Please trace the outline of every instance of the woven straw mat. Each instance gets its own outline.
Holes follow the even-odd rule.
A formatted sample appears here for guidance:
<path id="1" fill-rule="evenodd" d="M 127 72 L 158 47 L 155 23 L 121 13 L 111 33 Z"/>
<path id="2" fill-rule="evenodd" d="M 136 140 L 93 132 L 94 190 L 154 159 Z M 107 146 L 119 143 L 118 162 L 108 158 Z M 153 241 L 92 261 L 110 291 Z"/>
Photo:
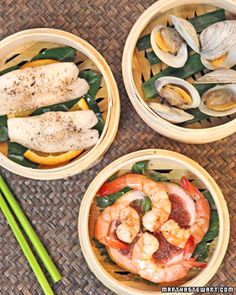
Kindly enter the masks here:
<path id="1" fill-rule="evenodd" d="M 74 1 L 52 0 L 27 0 L 6 0 L 0 2 L 0 34 L 2 38 L 24 29 L 42 27 L 56 28 L 68 31 L 83 38 L 92 44 L 105 58 L 111 67 L 117 81 L 120 92 L 122 105 L 122 112 L 119 130 L 114 142 L 102 161 L 95 167 L 81 174 L 65 180 L 53 181 L 38 181 L 26 179 L 13 174 L 1 168 L 0 172 L 7 180 L 22 207 L 63 275 L 63 280 L 54 286 L 55 294 L 61 295 L 114 294 L 101 284 L 89 270 L 81 252 L 77 231 L 77 221 L 81 199 L 88 186 L 98 172 L 104 167 L 119 157 L 128 153 L 147 148 L 155 148 L 166 149 L 180 152 L 198 162 L 210 173 L 220 186 L 227 201 L 231 219 L 231 234 L 228 250 L 220 269 L 208 285 L 217 285 L 222 284 L 236 286 L 236 201 L 236 174 L 235 170 L 236 134 L 216 143 L 201 145 L 190 145 L 179 143 L 161 136 L 147 126 L 139 117 L 131 105 L 124 88 L 121 72 L 121 61 L 124 44 L 130 30 L 141 13 L 152 4 L 154 0 L 88 0 Z M 43 294 L 34 275 L 20 249 L 2 214 L 0 214 L 0 295 L 31 295 Z"/>

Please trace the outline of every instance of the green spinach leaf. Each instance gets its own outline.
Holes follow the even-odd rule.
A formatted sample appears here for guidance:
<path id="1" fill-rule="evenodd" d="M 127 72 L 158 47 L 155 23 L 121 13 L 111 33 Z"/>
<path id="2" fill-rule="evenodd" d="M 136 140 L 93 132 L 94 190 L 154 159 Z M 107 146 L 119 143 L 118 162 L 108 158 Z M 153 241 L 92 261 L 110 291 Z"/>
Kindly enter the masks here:
<path id="1" fill-rule="evenodd" d="M 97 206 L 101 208 L 101 209 L 105 209 L 107 207 L 112 205 L 121 197 L 126 193 L 132 189 L 126 187 L 120 191 L 113 194 L 109 195 L 105 197 L 96 197 L 96 202 Z"/>
<path id="2" fill-rule="evenodd" d="M 218 236 L 219 230 L 219 220 L 217 210 L 211 210 L 211 216 L 210 221 L 209 228 L 206 234 L 203 239 L 197 246 L 192 256 L 195 257 L 197 256 L 197 261 L 205 261 L 208 256 L 208 254 L 211 242 Z"/>
<path id="3" fill-rule="evenodd" d="M 107 250 L 105 246 L 99 242 L 96 238 L 93 237 L 92 240 L 96 248 L 100 250 L 100 254 L 103 256 L 105 256 L 105 257 L 104 261 L 112 264 L 115 264 L 112 259 L 111 259 Z"/>
<path id="4" fill-rule="evenodd" d="M 135 163 L 134 165 L 133 163 L 132 169 L 131 169 L 133 173 L 136 173 L 145 175 L 147 171 L 147 166 L 149 161 L 147 160 L 143 160 L 145 161 L 140 161 Z"/>
<path id="5" fill-rule="evenodd" d="M 54 59 L 60 61 L 67 62 L 71 62 L 73 61 L 77 50 L 71 47 L 67 46 L 63 47 L 54 48 L 50 49 L 46 49 L 33 58 L 32 57 L 32 61 L 42 59 Z"/>
<path id="6" fill-rule="evenodd" d="M 218 236 L 219 232 L 219 219 L 217 210 L 211 210 L 211 216 L 210 221 L 209 228 L 207 232 L 202 241 L 203 242 L 210 242 L 215 238 Z"/>
<path id="7" fill-rule="evenodd" d="M 0 116 L 0 142 L 3 142 L 8 140 L 8 135 L 7 120 L 7 116 Z"/>
<path id="8" fill-rule="evenodd" d="M 146 196 L 144 199 L 138 199 L 133 202 L 134 204 L 134 208 L 138 207 L 140 208 L 142 213 L 146 213 L 147 211 L 151 210 L 151 200 L 150 198 Z"/>
<path id="9" fill-rule="evenodd" d="M 164 175 L 156 171 L 154 171 L 150 173 L 149 177 L 155 181 L 158 182 L 166 182 L 168 181 L 167 177 L 163 176 Z"/>
<path id="10" fill-rule="evenodd" d="M 13 161 L 17 163 L 26 167 L 35 168 L 39 165 L 37 164 L 32 162 L 27 159 L 23 156 L 27 149 L 23 146 L 17 143 L 11 142 L 9 142 L 8 147 L 8 158 Z"/>

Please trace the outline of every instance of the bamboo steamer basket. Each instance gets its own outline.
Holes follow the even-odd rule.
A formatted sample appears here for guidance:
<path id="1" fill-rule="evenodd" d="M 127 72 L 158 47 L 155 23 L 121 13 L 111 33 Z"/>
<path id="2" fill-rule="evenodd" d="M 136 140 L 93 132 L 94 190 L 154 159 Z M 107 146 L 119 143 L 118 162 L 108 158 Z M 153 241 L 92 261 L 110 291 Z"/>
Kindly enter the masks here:
<path id="1" fill-rule="evenodd" d="M 37 29 L 31 29 L 19 32 L 4 39 L 0 42 L 0 71 L 32 57 L 39 53 L 42 48 L 52 48 L 62 46 L 70 46 L 78 50 L 75 60 L 78 64 L 79 70 L 84 70 L 91 69 L 100 72 L 102 77 L 101 87 L 98 93 L 105 99 L 98 103 L 102 112 L 105 123 L 104 129 L 97 144 L 92 148 L 83 153 L 69 163 L 60 167 L 43 169 L 34 169 L 22 166 L 8 159 L 7 156 L 0 152 L 0 165 L 12 172 L 28 178 L 47 180 L 65 178 L 81 172 L 93 166 L 99 162 L 111 144 L 115 136 L 118 129 L 120 114 L 120 102 L 118 89 L 113 75 L 108 65 L 102 56 L 87 42 L 79 37 L 65 31 L 54 29 L 41 28 Z"/>
<path id="2" fill-rule="evenodd" d="M 150 78 L 150 73 L 157 74 L 160 70 L 159 65 L 150 66 L 143 53 L 138 51 L 135 47 L 139 38 L 149 33 L 154 26 L 161 23 L 167 23 L 168 14 L 176 14 L 185 18 L 189 18 L 215 10 L 217 8 L 222 8 L 231 13 L 236 14 L 236 0 L 163 0 L 159 0 L 147 9 L 138 19 L 131 30 L 125 44 L 123 55 L 122 66 L 123 78 L 126 90 L 133 105 L 139 116 L 152 128 L 159 133 L 170 138 L 187 143 L 200 144 L 212 142 L 222 139 L 236 132 L 236 116 L 231 116 L 230 120 L 226 118 L 213 118 L 211 122 L 205 120 L 192 125 L 187 128 L 181 127 L 170 123 L 163 119 L 150 109 L 144 100 L 144 96 L 142 90 L 142 83 Z"/>
<path id="3" fill-rule="evenodd" d="M 78 223 L 78 233 L 83 254 L 90 269 L 102 283 L 116 293 L 123 295 L 140 295 L 163 294 L 160 290 L 155 290 L 150 286 L 145 288 L 142 283 L 138 282 L 130 284 L 130 282 L 117 280 L 114 274 L 109 269 L 109 265 L 104 265 L 91 242 L 91 225 L 89 222 L 90 218 L 91 210 L 96 193 L 103 183 L 111 176 L 118 171 L 124 172 L 130 170 L 133 164 L 138 161 L 149 160 L 148 168 L 165 170 L 174 169 L 183 169 L 188 178 L 193 180 L 201 186 L 209 190 L 215 202 L 219 217 L 219 235 L 215 247 L 208 263 L 207 267 L 194 277 L 187 281 L 181 286 L 204 286 L 214 276 L 222 262 L 227 249 L 229 239 L 230 227 L 228 209 L 223 195 L 217 184 L 204 168 L 189 158 L 185 156 L 175 152 L 165 150 L 153 149 L 148 149 L 128 154 L 114 161 L 105 168 L 97 175 L 88 188 L 83 198 L 80 209 Z M 164 286 L 171 285 L 165 282 Z"/>

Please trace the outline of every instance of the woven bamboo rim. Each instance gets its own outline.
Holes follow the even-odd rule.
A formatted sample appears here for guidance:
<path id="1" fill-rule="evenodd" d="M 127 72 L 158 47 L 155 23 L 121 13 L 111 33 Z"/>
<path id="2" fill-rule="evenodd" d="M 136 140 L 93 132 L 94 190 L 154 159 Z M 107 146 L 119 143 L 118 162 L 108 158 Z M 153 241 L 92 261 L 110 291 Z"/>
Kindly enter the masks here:
<path id="1" fill-rule="evenodd" d="M 132 104 L 139 115 L 149 126 L 159 133 L 165 136 L 182 142 L 198 144 L 213 142 L 226 137 L 236 132 L 236 119 L 221 125 L 209 128 L 195 129 L 186 128 L 174 125 L 161 118 L 152 111 L 143 100 L 136 88 L 133 77 L 132 66 L 134 51 L 137 42 L 143 30 L 145 29 L 149 22 L 168 10 L 176 8 L 183 5 L 200 4 L 212 5 L 213 6 L 225 9 L 235 14 L 236 14 L 236 2 L 233 0 L 181 0 L 159 0 L 151 6 L 141 15 L 132 28 L 128 37 L 124 48 L 122 64 L 123 79 L 124 81 L 125 87 Z"/>
<path id="2" fill-rule="evenodd" d="M 113 141 L 118 129 L 120 114 L 120 102 L 118 89 L 113 75 L 108 65 L 102 56 L 87 42 L 79 37 L 67 32 L 59 30 L 39 28 L 40 29 L 32 29 L 19 32 L 4 39 L 0 42 L 0 52 L 1 58 L 17 51 L 21 52 L 22 48 L 28 42 L 54 42 L 66 46 L 70 46 L 78 50 L 85 55 L 94 63 L 101 73 L 105 81 L 108 95 L 108 106 L 106 122 L 103 132 L 97 144 L 92 149 L 88 151 L 82 156 L 66 165 L 57 168 L 45 169 L 34 169 L 22 166 L 10 160 L 0 152 L 0 165 L 12 172 L 29 178 L 47 180 L 65 178 L 81 172 L 93 166 L 99 162 Z"/>
<path id="3" fill-rule="evenodd" d="M 223 259 L 227 249 L 229 239 L 230 229 L 229 215 L 226 203 L 223 195 L 220 189 L 212 177 L 208 173 L 207 171 L 194 161 L 187 157 L 178 153 L 165 150 L 149 149 L 128 154 L 114 161 L 105 168 L 97 175 L 88 188 L 83 198 L 80 209 L 78 223 L 78 232 L 82 251 L 88 265 L 91 270 L 103 284 L 119 295 L 134 295 L 138 294 L 147 295 L 153 294 L 153 291 L 146 291 L 127 286 L 118 281 L 106 271 L 99 261 L 93 250 L 90 240 L 88 224 L 89 220 L 90 208 L 97 191 L 104 182 L 112 175 L 121 169 L 125 169 L 130 168 L 134 162 L 145 160 L 164 161 L 170 166 L 174 167 L 179 166 L 183 167 L 192 173 L 204 184 L 211 194 L 214 199 L 219 216 L 219 234 L 215 250 L 209 262 L 207 267 L 196 276 L 185 284 L 182 286 L 204 286 L 214 275 L 217 271 Z M 163 293 L 155 291 L 155 294 L 163 294 Z M 177 293 L 182 295 L 185 293 Z"/>

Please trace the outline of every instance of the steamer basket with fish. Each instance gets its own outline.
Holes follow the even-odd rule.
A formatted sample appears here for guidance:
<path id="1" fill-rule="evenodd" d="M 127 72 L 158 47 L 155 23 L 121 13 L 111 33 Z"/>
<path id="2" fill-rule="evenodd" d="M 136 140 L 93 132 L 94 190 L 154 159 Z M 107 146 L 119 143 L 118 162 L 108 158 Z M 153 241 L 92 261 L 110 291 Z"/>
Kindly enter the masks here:
<path id="1" fill-rule="evenodd" d="M 159 0 L 143 13 L 133 27 L 129 35 L 124 49 L 122 66 L 124 83 L 131 102 L 139 115 L 148 125 L 158 132 L 173 139 L 189 143 L 206 143 L 216 141 L 232 134 L 236 131 L 236 57 L 235 53 L 236 43 L 236 2 L 230 0 L 222 1 L 218 0 L 214 1 L 193 0 L 189 1 Z"/>
<path id="2" fill-rule="evenodd" d="M 63 31 L 52 29 L 32 29 L 17 33 L 0 41 L 0 91 L 1 95 L 0 102 L 0 165 L 13 172 L 26 177 L 38 179 L 53 179 L 64 178 L 81 172 L 96 164 L 103 156 L 115 137 L 118 127 L 120 112 L 120 104 L 118 91 L 116 83 L 109 67 L 99 53 L 85 41 L 74 35 Z"/>
<path id="3" fill-rule="evenodd" d="M 160 295 L 162 286 L 204 286 L 214 275 L 221 264 L 227 248 L 229 236 L 229 217 L 226 203 L 220 189 L 212 178 L 199 164 L 180 154 L 164 150 L 151 149 L 135 152 L 122 157 L 109 165 L 100 172 L 90 185 L 84 196 L 80 209 L 78 229 L 82 251 L 90 268 L 100 280 L 104 284 L 117 294 L 133 295 L 138 294 L 146 295 L 155 293 Z"/>

